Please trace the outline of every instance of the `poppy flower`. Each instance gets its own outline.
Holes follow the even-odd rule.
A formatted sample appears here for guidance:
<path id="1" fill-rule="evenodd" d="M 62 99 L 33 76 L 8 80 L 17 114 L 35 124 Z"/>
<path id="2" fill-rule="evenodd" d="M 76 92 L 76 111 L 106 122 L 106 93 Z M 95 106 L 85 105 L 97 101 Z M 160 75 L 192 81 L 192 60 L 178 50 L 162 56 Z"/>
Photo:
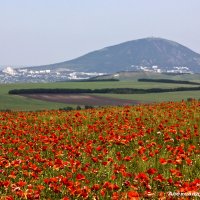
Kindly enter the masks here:
<path id="1" fill-rule="evenodd" d="M 149 168 L 147 171 L 148 174 L 151 175 L 152 175 L 158 172 L 158 170 L 154 168 Z"/>
<path id="2" fill-rule="evenodd" d="M 138 192 L 136 191 L 128 191 L 127 196 L 128 196 L 130 200 L 139 200 L 139 196 L 140 197 Z"/>
<path id="3" fill-rule="evenodd" d="M 85 176 L 81 174 L 77 174 L 76 177 L 77 180 L 85 180 Z"/>
<path id="4" fill-rule="evenodd" d="M 159 162 L 163 165 L 167 164 L 167 160 L 163 158 L 161 158 L 160 157 Z"/>

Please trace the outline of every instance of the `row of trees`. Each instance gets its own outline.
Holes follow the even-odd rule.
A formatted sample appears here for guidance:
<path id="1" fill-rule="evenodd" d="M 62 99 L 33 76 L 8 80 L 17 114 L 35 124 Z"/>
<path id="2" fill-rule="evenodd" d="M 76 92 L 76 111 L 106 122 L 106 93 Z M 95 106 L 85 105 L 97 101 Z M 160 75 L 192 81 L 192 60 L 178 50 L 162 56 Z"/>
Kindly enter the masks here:
<path id="1" fill-rule="evenodd" d="M 32 89 L 18 89 L 10 90 L 9 93 L 10 94 L 18 95 L 23 94 L 46 94 L 44 93 L 53 94 L 71 94 L 90 93 L 103 93 L 122 94 L 136 94 L 155 93 L 169 92 L 184 91 L 196 91 L 200 90 L 200 87 L 181 87 L 177 88 L 154 88 L 146 89 L 128 88 L 113 88 L 95 89 L 59 89 L 61 88 L 53 89 L 46 89 L 42 88 Z"/>
<path id="2" fill-rule="evenodd" d="M 97 107 L 87 105 L 83 106 L 79 106 L 79 104 L 76 108 L 69 106 L 62 108 L 58 109 L 61 110 L 69 111 L 72 110 L 78 110 L 91 109 L 96 108 Z"/>
<path id="3" fill-rule="evenodd" d="M 83 80 L 76 80 L 78 81 L 74 80 L 76 81 L 70 81 L 73 82 L 106 82 L 119 81 L 119 79 L 112 78 L 104 79 L 98 79 L 94 77 L 94 78 L 87 79 Z"/>
<path id="4" fill-rule="evenodd" d="M 164 79 L 148 79 L 142 78 L 144 79 L 138 79 L 139 82 L 152 82 L 167 83 L 182 84 L 199 85 L 200 85 L 200 83 L 196 82 L 187 81 L 179 80 Z"/>

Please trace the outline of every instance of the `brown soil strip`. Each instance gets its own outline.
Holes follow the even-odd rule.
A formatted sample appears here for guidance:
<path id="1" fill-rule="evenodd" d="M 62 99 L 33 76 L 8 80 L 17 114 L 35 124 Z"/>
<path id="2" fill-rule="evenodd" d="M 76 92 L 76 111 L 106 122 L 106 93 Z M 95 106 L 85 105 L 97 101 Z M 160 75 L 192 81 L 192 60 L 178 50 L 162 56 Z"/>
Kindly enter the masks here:
<path id="1" fill-rule="evenodd" d="M 131 100 L 120 99 L 107 97 L 98 96 L 85 94 L 24 94 L 26 95 L 21 95 L 23 96 L 36 99 L 53 102 L 57 102 L 62 103 L 80 105 L 101 106 L 110 105 L 133 105 L 141 103 L 139 101 Z"/>

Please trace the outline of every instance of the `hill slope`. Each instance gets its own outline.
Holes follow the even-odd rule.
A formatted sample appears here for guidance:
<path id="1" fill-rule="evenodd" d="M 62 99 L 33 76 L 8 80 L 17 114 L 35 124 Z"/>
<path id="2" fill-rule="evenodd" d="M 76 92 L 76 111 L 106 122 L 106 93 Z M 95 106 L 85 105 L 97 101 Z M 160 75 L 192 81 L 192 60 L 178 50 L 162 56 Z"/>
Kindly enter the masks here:
<path id="1" fill-rule="evenodd" d="M 72 69 L 78 71 L 90 72 L 92 71 L 109 73 L 114 72 L 128 70 L 133 70 L 144 69 L 144 67 L 149 68 L 153 66 L 158 66 L 158 69 L 165 72 L 170 70 L 174 71 L 179 70 L 183 70 L 195 72 L 200 72 L 200 54 L 196 53 L 188 48 L 178 43 L 169 40 L 158 38 L 143 38 L 145 39 L 140 39 L 126 42 L 116 45 L 108 47 L 95 51 L 91 52 L 87 54 L 72 60 L 60 63 L 40 67 L 47 67 L 52 69 L 59 68 L 65 68 Z"/>

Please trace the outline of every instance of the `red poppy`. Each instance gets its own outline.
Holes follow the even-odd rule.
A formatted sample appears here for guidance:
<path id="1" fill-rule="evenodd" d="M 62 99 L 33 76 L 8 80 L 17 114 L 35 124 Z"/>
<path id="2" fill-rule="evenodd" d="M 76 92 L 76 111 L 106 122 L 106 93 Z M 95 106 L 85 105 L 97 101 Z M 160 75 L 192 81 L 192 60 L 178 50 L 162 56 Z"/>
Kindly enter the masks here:
<path id="1" fill-rule="evenodd" d="M 85 180 L 85 176 L 81 174 L 77 174 L 76 177 L 77 180 Z"/>
<path id="2" fill-rule="evenodd" d="M 147 171 L 148 174 L 152 175 L 158 172 L 158 170 L 154 168 L 149 168 Z"/>
<path id="3" fill-rule="evenodd" d="M 130 200 L 139 200 L 139 196 L 140 197 L 138 192 L 136 191 L 130 191 L 127 193 L 127 197 L 128 196 Z"/>
<path id="4" fill-rule="evenodd" d="M 91 189 L 92 190 L 98 191 L 100 189 L 100 185 L 98 184 L 94 184 Z"/>
<path id="5" fill-rule="evenodd" d="M 159 162 L 163 165 L 167 164 L 167 160 L 163 158 L 161 158 L 160 157 Z"/>
<path id="6" fill-rule="evenodd" d="M 17 182 L 17 185 L 20 187 L 22 187 L 26 185 L 27 183 L 25 181 L 21 181 L 21 180 Z"/>
<path id="7" fill-rule="evenodd" d="M 96 163 L 97 161 L 98 163 L 98 158 L 94 157 L 92 157 L 92 161 Z"/>
<path id="8" fill-rule="evenodd" d="M 160 182 L 166 181 L 165 180 L 165 178 L 160 174 L 157 175 L 157 176 L 152 179 Z"/>

